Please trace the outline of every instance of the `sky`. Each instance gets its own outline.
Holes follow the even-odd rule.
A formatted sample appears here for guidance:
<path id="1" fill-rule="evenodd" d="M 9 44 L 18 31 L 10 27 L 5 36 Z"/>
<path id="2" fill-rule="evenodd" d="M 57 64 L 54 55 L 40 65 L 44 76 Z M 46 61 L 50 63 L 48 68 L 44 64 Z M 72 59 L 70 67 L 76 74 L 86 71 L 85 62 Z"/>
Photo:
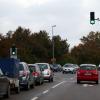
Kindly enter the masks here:
<path id="1" fill-rule="evenodd" d="M 91 11 L 95 12 L 95 14 L 96 18 L 100 17 L 100 0 L 0 0 L 0 33 L 5 34 L 10 30 L 14 31 L 20 26 L 24 28 L 29 28 L 34 34 L 34 32 L 38 32 L 41 30 L 45 30 L 50 34 L 48 35 L 52 36 L 52 26 L 55 25 L 57 26 L 53 28 L 54 34 L 55 35 L 59 35 L 63 38 L 61 39 L 67 39 L 69 44 L 70 44 L 70 47 L 72 47 L 79 44 L 80 42 L 80 38 L 87 35 L 91 31 L 100 31 L 100 22 L 98 21 L 97 20 L 95 25 L 90 25 L 90 19 L 89 21 L 90 13 Z"/>

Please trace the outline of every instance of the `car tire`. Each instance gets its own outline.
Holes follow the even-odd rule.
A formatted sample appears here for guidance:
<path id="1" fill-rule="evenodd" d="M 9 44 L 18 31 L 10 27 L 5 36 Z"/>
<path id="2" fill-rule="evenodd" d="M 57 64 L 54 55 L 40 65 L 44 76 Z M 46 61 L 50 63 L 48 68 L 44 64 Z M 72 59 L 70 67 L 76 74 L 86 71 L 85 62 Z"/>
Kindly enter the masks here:
<path id="1" fill-rule="evenodd" d="M 15 87 L 15 91 L 18 95 L 20 92 L 20 85 L 19 87 Z"/>
<path id="2" fill-rule="evenodd" d="M 51 81 L 52 83 L 54 81 L 52 76 Z"/>
<path id="3" fill-rule="evenodd" d="M 51 76 L 48 81 L 51 82 Z"/>
<path id="4" fill-rule="evenodd" d="M 25 87 L 26 90 L 29 90 L 30 88 L 30 84 L 28 82 L 27 85 Z"/>
<path id="5" fill-rule="evenodd" d="M 65 74 L 64 70 L 62 73 Z"/>
<path id="6" fill-rule="evenodd" d="M 30 87 L 32 88 L 36 87 L 35 86 L 34 82 Z"/>
<path id="7" fill-rule="evenodd" d="M 77 80 L 77 84 L 80 84 L 80 82 L 81 81 Z"/>
<path id="8" fill-rule="evenodd" d="M 97 79 L 96 84 L 98 84 L 98 80 Z"/>
<path id="9" fill-rule="evenodd" d="M 4 98 L 9 98 L 10 96 L 10 85 L 8 85 L 7 92 L 4 96 Z"/>

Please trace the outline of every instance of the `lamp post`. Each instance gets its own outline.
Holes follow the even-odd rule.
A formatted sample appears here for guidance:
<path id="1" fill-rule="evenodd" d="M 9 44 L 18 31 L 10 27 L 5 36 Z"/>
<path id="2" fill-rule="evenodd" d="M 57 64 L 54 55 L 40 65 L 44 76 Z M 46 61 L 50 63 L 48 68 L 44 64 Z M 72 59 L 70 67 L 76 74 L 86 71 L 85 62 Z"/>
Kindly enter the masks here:
<path id="1" fill-rule="evenodd" d="M 55 25 L 53 25 L 52 28 L 52 54 L 53 60 L 52 58 L 53 65 L 55 61 L 55 48 L 54 50 L 55 47 L 54 40 L 53 36 L 54 38 L 53 28 L 57 26 Z"/>

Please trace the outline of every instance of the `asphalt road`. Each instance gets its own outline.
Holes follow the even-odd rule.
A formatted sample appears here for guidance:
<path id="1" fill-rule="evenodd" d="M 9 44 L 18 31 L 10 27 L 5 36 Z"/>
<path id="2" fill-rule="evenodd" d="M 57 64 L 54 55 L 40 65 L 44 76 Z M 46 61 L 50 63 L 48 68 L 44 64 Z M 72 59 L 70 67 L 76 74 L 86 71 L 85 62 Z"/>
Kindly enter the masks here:
<path id="1" fill-rule="evenodd" d="M 79 84 L 76 83 L 76 75 L 74 74 L 69 74 L 55 73 L 54 80 L 53 84 L 46 81 L 43 85 L 39 86 L 36 86 L 35 88 L 28 91 L 22 90 L 20 94 L 16 94 L 12 93 L 11 97 L 8 99 L 1 99 L 0 97 L 0 100 L 100 100 L 100 82 L 97 86 L 95 83 L 91 83 L 87 82 L 89 83 L 86 82 Z"/>

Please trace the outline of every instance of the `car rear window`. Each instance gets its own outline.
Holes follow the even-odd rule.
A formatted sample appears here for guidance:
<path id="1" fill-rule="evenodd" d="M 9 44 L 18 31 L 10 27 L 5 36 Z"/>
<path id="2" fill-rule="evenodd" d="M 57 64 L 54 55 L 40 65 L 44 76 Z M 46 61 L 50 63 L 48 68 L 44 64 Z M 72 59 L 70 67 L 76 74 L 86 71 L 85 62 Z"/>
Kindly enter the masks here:
<path id="1" fill-rule="evenodd" d="M 96 66 L 80 66 L 80 69 L 85 70 L 95 70 L 96 68 Z"/>
<path id="2" fill-rule="evenodd" d="M 19 64 L 19 71 L 25 70 L 24 69 L 24 68 L 22 64 Z"/>
<path id="3" fill-rule="evenodd" d="M 41 69 L 48 69 L 48 66 L 45 64 L 38 64 Z"/>
<path id="4" fill-rule="evenodd" d="M 35 67 L 37 66 L 29 65 L 29 70 L 34 70 L 32 71 L 36 72 L 36 68 Z"/>
<path id="5" fill-rule="evenodd" d="M 72 67 L 74 65 L 64 65 L 64 67 Z"/>

